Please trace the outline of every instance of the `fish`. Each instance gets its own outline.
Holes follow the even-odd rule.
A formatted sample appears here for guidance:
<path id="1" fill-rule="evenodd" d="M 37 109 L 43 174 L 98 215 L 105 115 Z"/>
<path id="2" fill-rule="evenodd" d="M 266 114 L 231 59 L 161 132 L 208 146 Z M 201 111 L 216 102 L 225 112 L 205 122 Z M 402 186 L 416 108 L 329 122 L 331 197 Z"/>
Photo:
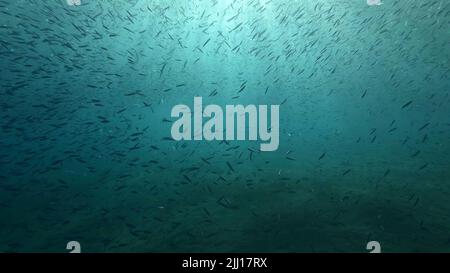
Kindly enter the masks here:
<path id="1" fill-rule="evenodd" d="M 401 108 L 403 109 L 409 106 L 413 103 L 412 99 L 411 101 L 409 101 L 402 106 Z"/>
<path id="2" fill-rule="evenodd" d="M 229 169 L 233 172 L 234 172 L 234 170 L 230 163 L 227 161 L 226 163 Z"/>
<path id="3" fill-rule="evenodd" d="M 322 153 L 318 159 L 319 160 L 323 159 L 325 157 L 326 153 L 325 151 L 324 153 Z"/>

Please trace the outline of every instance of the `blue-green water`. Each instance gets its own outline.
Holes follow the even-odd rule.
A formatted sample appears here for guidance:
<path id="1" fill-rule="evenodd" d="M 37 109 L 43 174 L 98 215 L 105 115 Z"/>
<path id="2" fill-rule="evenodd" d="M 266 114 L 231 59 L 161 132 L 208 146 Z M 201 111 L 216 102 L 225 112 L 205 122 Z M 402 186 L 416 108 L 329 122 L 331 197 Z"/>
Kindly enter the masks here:
<path id="1" fill-rule="evenodd" d="M 310 1 L 240 0 L 165 1 L 161 0 L 107 1 L 82 0 L 80 6 L 69 6 L 67 1 L 0 0 L 0 120 L 0 252 L 66 252 L 66 242 L 76 240 L 85 252 L 365 252 L 367 241 L 379 241 L 383 252 L 450 252 L 450 2 L 443 0 L 385 0 L 382 5 L 369 6 L 365 0 Z M 280 104 L 280 143 L 277 151 L 260 153 L 258 141 L 171 141 L 171 108 L 178 104 L 192 105 L 195 96 L 202 96 L 204 104 L 244 104 L 267 105 Z"/>

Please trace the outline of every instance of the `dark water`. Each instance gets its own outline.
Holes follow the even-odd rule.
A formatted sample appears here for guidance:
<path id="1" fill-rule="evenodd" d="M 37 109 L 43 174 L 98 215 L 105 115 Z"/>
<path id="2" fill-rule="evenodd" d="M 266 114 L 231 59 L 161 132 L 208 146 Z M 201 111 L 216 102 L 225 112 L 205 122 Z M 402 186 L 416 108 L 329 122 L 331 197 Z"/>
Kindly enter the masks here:
<path id="1" fill-rule="evenodd" d="M 80 6 L 69 6 L 66 1 L 24 1 L 0 0 L 0 125 L 0 252 L 66 252 L 67 241 L 79 241 L 84 252 L 366 252 L 367 241 L 379 241 L 384 252 L 450 252 L 450 1 L 386 0 L 380 6 L 368 6 L 365 0 L 313 1 L 238 0 L 168 1 L 82 0 Z M 260 152 L 258 141 L 171 141 L 171 108 L 177 104 L 193 105 L 194 96 L 202 96 L 204 104 L 280 105 L 280 144 L 275 152 Z"/>

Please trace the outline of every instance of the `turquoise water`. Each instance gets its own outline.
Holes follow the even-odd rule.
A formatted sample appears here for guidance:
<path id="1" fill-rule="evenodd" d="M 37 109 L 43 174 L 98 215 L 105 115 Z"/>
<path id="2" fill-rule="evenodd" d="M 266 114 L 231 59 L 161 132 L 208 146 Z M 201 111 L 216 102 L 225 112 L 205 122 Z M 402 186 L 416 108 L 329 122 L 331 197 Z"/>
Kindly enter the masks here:
<path id="1" fill-rule="evenodd" d="M 313 1 L 261 0 L 145 1 L 107 1 L 81 0 L 81 5 L 68 5 L 67 1 L 22 1 L 0 0 L 0 113 L 1 119 L 0 158 L 0 252 L 66 252 L 67 241 L 79 241 L 83 252 L 365 252 L 367 241 L 379 241 L 383 252 L 450 252 L 450 65 L 450 5 L 449 1 L 385 0 L 382 5 L 369 6 L 365 0 Z M 175 141 L 171 139 L 171 108 L 179 103 L 192 107 L 195 96 L 203 97 L 203 104 L 232 105 L 280 105 L 280 144 L 275 152 L 260 152 L 258 141 Z"/>

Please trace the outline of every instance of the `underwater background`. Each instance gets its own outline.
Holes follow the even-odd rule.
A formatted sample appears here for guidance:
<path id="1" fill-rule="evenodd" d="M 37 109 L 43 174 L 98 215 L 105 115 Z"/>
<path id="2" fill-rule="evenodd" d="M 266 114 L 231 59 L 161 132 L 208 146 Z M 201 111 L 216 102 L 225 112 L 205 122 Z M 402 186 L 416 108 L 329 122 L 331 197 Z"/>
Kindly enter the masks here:
<path id="1" fill-rule="evenodd" d="M 81 0 L 81 5 L 71 5 L 65 0 L 0 0 L 0 126 L 0 252 L 66 252 L 67 241 L 79 241 L 83 252 L 366 252 L 367 241 L 380 241 L 382 252 L 450 252 L 450 2 L 445 0 L 384 0 L 381 5 L 368 5 L 367 0 L 203 0 L 199 1 L 167 0 Z M 280 105 L 280 143 L 277 151 L 261 153 L 258 141 L 175 141 L 171 139 L 171 108 L 178 104 L 192 105 L 194 96 L 203 96 L 203 104 Z"/>

